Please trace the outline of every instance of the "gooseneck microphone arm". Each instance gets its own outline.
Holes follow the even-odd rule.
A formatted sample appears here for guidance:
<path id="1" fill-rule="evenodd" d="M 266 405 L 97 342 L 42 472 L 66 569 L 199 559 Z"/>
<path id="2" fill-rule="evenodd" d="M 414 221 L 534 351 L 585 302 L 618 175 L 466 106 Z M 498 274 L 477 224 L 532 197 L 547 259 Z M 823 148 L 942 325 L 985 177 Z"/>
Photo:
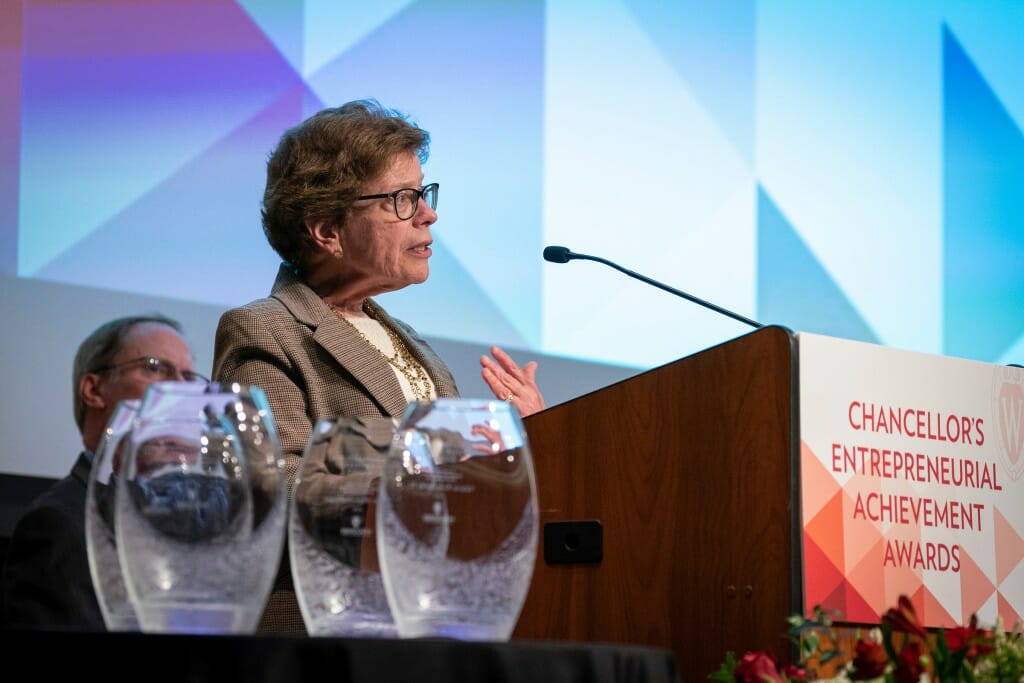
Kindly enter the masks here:
<path id="1" fill-rule="evenodd" d="M 590 260 L 609 266 L 629 276 L 702 306 L 755 328 L 763 327 L 762 323 L 753 320 L 687 293 L 676 289 L 648 277 L 627 269 L 606 259 L 594 256 L 572 252 L 568 248 L 559 246 L 547 246 L 543 252 L 544 259 L 553 263 L 565 263 L 571 260 Z"/>

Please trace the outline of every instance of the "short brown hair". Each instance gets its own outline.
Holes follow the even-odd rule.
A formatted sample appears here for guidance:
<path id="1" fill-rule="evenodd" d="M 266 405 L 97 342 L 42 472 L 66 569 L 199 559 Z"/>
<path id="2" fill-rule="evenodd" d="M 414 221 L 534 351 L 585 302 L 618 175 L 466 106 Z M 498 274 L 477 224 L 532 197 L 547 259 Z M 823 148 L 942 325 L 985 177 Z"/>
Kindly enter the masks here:
<path id="1" fill-rule="evenodd" d="M 364 184 L 380 175 L 398 154 L 412 152 L 424 163 L 429 150 L 429 134 L 408 120 L 407 115 L 383 107 L 374 100 L 358 100 L 333 108 L 324 109 L 284 133 L 268 161 L 262 212 L 263 230 L 272 248 L 299 273 L 303 273 L 315 246 L 305 226 L 307 221 L 343 225 L 353 203 L 363 192 Z"/>

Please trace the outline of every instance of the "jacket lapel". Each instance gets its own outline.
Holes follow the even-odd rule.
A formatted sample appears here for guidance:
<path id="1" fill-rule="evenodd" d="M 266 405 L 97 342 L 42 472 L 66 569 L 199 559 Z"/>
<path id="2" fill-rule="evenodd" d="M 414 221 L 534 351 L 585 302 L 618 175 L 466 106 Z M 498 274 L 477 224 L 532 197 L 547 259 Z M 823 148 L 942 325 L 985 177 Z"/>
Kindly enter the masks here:
<path id="1" fill-rule="evenodd" d="M 371 298 L 366 301 L 366 308 L 368 313 L 382 324 L 392 329 L 400 339 L 416 361 L 425 369 L 433 384 L 438 397 L 454 396 L 458 394 L 446 368 L 442 372 L 443 361 L 434 354 L 426 355 L 420 341 L 410 337 L 402 326 L 397 324 L 391 316 Z"/>
<path id="2" fill-rule="evenodd" d="M 287 266 L 282 265 L 272 289 L 271 296 L 281 301 L 299 322 L 308 326 L 313 332 L 313 339 L 351 374 L 382 407 L 390 416 L 400 416 L 408 404 L 401 387 L 390 366 L 377 350 L 363 340 L 355 329 L 341 321 L 333 311 L 307 286 L 296 277 Z"/>

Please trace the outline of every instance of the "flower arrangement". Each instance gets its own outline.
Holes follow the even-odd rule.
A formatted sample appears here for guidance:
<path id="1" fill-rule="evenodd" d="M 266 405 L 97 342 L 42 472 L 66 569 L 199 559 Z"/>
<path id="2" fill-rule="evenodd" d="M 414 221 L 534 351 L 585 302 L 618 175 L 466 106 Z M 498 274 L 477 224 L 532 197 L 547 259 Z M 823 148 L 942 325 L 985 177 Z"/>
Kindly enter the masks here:
<path id="1" fill-rule="evenodd" d="M 734 652 L 729 652 L 720 668 L 707 677 L 719 683 L 769 683 L 873 681 L 888 683 L 1024 683 L 1024 632 L 1020 623 L 1007 633 L 998 623 L 994 629 L 979 628 L 976 616 L 972 616 L 968 625 L 929 633 L 920 623 L 908 597 L 900 596 L 897 606 L 885 611 L 879 627 L 862 634 L 858 632 L 852 654 L 837 649 L 838 639 L 833 628 L 837 614 L 816 608 L 811 619 L 796 615 L 790 617 L 787 638 L 797 646 L 800 659 L 796 664 L 782 665 L 771 651 L 746 652 L 738 661 Z M 817 677 L 817 667 L 835 670 L 833 678 Z"/>

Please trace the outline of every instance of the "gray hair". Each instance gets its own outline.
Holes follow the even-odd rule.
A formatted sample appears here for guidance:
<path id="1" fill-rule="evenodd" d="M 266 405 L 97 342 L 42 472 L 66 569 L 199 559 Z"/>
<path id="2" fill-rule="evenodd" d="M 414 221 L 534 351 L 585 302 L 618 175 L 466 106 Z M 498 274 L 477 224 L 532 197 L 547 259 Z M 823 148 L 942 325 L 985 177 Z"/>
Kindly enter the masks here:
<path id="1" fill-rule="evenodd" d="M 79 346 L 73 363 L 73 395 L 74 417 L 79 430 L 83 429 L 86 408 L 79 391 L 82 379 L 87 374 L 92 373 L 112 364 L 113 360 L 121 349 L 127 336 L 136 325 L 147 323 L 157 323 L 170 327 L 182 335 L 183 329 L 180 322 L 159 314 L 122 317 L 106 322 L 89 335 Z"/>

